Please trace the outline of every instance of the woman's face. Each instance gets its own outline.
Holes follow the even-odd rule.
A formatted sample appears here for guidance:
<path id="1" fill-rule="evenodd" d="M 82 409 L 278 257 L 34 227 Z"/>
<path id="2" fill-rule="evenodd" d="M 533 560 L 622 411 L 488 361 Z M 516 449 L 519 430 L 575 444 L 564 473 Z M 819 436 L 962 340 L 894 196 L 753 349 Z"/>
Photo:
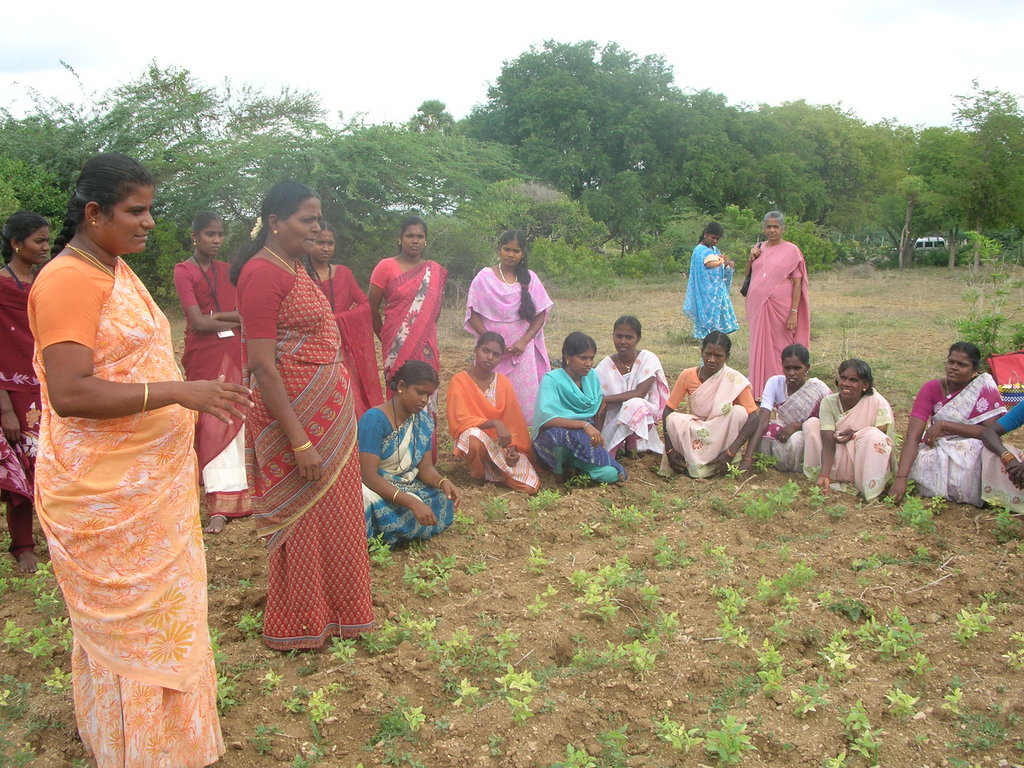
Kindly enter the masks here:
<path id="1" fill-rule="evenodd" d="M 579 379 L 587 375 L 591 370 L 593 366 L 596 350 L 592 350 L 588 349 L 576 355 L 569 356 L 564 359 L 564 366 L 566 371 L 574 379 Z"/>
<path id="2" fill-rule="evenodd" d="M 396 399 L 406 412 L 413 414 L 420 412 L 426 407 L 437 386 L 431 382 L 423 382 L 407 386 L 404 382 L 399 382 L 396 395 Z"/>
<path id="3" fill-rule="evenodd" d="M 973 363 L 969 357 L 964 351 L 956 350 L 951 352 L 947 358 L 945 369 L 947 382 L 956 388 L 961 388 L 970 382 L 976 374 Z"/>
<path id="4" fill-rule="evenodd" d="M 613 330 L 613 343 L 620 357 L 624 359 L 630 359 L 635 357 L 637 345 L 639 341 L 639 337 L 634 329 L 627 325 L 617 325 Z"/>
<path id="5" fill-rule="evenodd" d="M 709 247 L 715 247 L 721 239 L 720 235 L 709 233 L 705 233 L 703 237 L 703 242 Z"/>
<path id="6" fill-rule="evenodd" d="M 853 368 L 845 368 L 839 372 L 837 383 L 840 396 L 848 402 L 859 400 L 866 392 L 869 387 L 868 382 L 860 377 Z"/>
<path id="7" fill-rule="evenodd" d="M 203 227 L 197 232 L 193 232 L 193 237 L 195 250 L 198 254 L 212 260 L 218 256 L 225 234 L 223 224 L 220 220 L 214 220 Z"/>
<path id="8" fill-rule="evenodd" d="M 312 249 L 309 254 L 315 264 L 322 267 L 329 264 L 334 254 L 336 247 L 336 242 L 333 233 L 327 229 L 322 229 L 316 238 Z"/>
<path id="9" fill-rule="evenodd" d="M 509 272 L 514 271 L 523 259 L 524 253 L 522 248 L 519 244 L 518 240 L 514 239 L 500 246 L 499 251 L 499 259 L 502 266 Z"/>
<path id="10" fill-rule="evenodd" d="M 496 341 L 488 341 L 477 346 L 474 352 L 474 361 L 476 367 L 488 372 L 491 372 L 501 359 L 504 353 L 500 344 Z"/>
<path id="11" fill-rule="evenodd" d="M 88 233 L 94 243 L 109 254 L 116 256 L 142 252 L 146 246 L 149 233 L 156 225 L 151 213 L 154 196 L 154 186 L 134 186 L 126 197 L 114 205 L 108 215 L 100 211 L 96 218 L 97 226 L 88 228 Z"/>
<path id="12" fill-rule="evenodd" d="M 777 219 L 771 218 L 764 222 L 763 227 L 768 243 L 774 245 L 781 241 L 783 229 L 785 228 L 783 226 Z"/>
<path id="13" fill-rule="evenodd" d="M 721 369 L 726 363 L 728 359 L 728 354 L 722 346 L 717 344 L 709 343 L 702 348 L 701 354 L 705 370 L 709 375 L 714 373 Z"/>
<path id="14" fill-rule="evenodd" d="M 782 358 L 782 363 L 783 373 L 786 379 L 788 385 L 798 387 L 803 385 L 806 381 L 809 370 L 809 366 L 805 365 L 800 358 L 793 356 Z"/>
<path id="15" fill-rule="evenodd" d="M 281 248 L 294 258 L 300 255 L 311 251 L 320 232 L 319 222 L 321 217 L 321 201 L 315 197 L 310 197 L 302 201 L 294 213 L 285 218 L 278 218 L 273 228 L 277 230 L 277 241 Z"/>
<path id="16" fill-rule="evenodd" d="M 402 233 L 400 239 L 400 246 L 402 255 L 411 259 L 418 259 L 426 245 L 426 232 L 424 227 L 419 224 L 414 224 L 407 227 Z"/>
<path id="17" fill-rule="evenodd" d="M 42 226 L 31 233 L 22 241 L 12 240 L 11 245 L 17 251 L 14 257 L 34 266 L 41 264 L 47 259 L 50 251 L 50 231 L 48 226 Z"/>

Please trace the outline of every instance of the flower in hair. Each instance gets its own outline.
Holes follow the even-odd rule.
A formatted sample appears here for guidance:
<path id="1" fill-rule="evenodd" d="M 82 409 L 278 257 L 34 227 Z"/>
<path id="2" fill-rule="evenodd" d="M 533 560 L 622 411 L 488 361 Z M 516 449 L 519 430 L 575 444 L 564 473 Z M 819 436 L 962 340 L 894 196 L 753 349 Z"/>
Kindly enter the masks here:
<path id="1" fill-rule="evenodd" d="M 262 217 L 257 217 L 256 221 L 250 233 L 250 239 L 255 240 L 259 234 L 262 229 L 263 224 Z"/>

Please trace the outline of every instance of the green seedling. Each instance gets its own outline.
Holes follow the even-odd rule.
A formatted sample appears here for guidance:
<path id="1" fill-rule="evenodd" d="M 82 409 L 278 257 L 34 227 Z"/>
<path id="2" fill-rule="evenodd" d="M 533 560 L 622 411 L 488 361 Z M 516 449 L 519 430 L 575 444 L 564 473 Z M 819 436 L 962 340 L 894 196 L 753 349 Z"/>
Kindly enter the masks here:
<path id="1" fill-rule="evenodd" d="M 268 694 L 278 689 L 283 681 L 284 676 L 275 672 L 274 670 L 268 669 L 264 676 L 260 678 L 261 688 L 264 694 Z"/>
<path id="2" fill-rule="evenodd" d="M 801 685 L 798 691 L 791 691 L 791 699 L 793 706 L 793 714 L 801 718 L 813 712 L 817 712 L 819 707 L 823 708 L 830 703 L 826 696 L 829 690 L 829 686 L 820 675 L 816 682 Z"/>
<path id="3" fill-rule="evenodd" d="M 720 763 L 731 765 L 739 763 L 745 753 L 756 749 L 746 732 L 747 724 L 742 722 L 730 714 L 720 722 L 717 729 L 708 730 L 705 735 L 704 749 L 710 754 L 714 755 Z"/>
<path id="4" fill-rule="evenodd" d="M 966 608 L 958 612 L 956 620 L 957 628 L 954 632 L 955 639 L 962 645 L 984 633 L 990 633 L 994 618 L 989 611 L 989 603 L 983 600 L 976 611 Z"/>
<path id="5" fill-rule="evenodd" d="M 44 685 L 49 692 L 58 693 L 64 693 L 70 689 L 71 683 L 71 674 L 63 671 L 59 668 L 55 667 L 53 673 L 44 680 Z"/>
<path id="6" fill-rule="evenodd" d="M 542 574 L 553 561 L 545 557 L 542 548 L 530 545 L 530 553 L 527 559 L 529 565 L 528 570 L 533 573 L 538 574 Z"/>
<path id="7" fill-rule="evenodd" d="M 262 610 L 252 614 L 247 612 L 243 614 L 238 623 L 238 627 L 246 638 L 251 639 L 259 637 L 262 631 L 264 615 Z"/>
<path id="8" fill-rule="evenodd" d="M 369 540 L 369 554 L 371 562 L 375 565 L 382 568 L 388 568 L 393 564 L 394 558 L 390 546 L 384 541 L 383 534 L 379 534 Z"/>
<path id="9" fill-rule="evenodd" d="M 528 670 L 518 674 L 509 663 L 506 667 L 506 674 L 495 679 L 504 693 L 505 698 L 512 712 L 514 722 L 521 722 L 535 715 L 530 706 L 533 700 L 535 692 L 539 685 Z"/>
<path id="10" fill-rule="evenodd" d="M 936 527 L 933 518 L 933 509 L 927 506 L 919 496 L 907 496 L 901 508 L 896 511 L 903 524 L 914 528 L 922 533 L 930 534 L 935 532 Z"/>
<path id="11" fill-rule="evenodd" d="M 673 749 L 687 753 L 690 749 L 703 743 L 704 739 L 700 735 L 700 729 L 696 728 L 687 729 L 684 725 L 672 720 L 666 714 L 662 720 L 655 723 L 658 738 L 668 743 Z"/>
<path id="12" fill-rule="evenodd" d="M 455 706 L 462 706 L 464 703 L 471 706 L 477 703 L 480 690 L 478 686 L 473 686 L 467 678 L 463 678 L 460 682 L 457 688 L 458 697 L 453 702 Z"/>
<path id="13" fill-rule="evenodd" d="M 758 655 L 758 664 L 759 668 L 757 675 L 762 684 L 762 691 L 765 696 L 770 696 L 780 691 L 783 678 L 783 658 L 775 646 L 766 638 L 762 644 L 762 650 Z"/>
<path id="14" fill-rule="evenodd" d="M 351 638 L 333 637 L 330 644 L 331 654 L 333 659 L 346 663 L 353 661 L 357 653 L 356 640 Z"/>
<path id="15" fill-rule="evenodd" d="M 818 654 L 826 663 L 830 676 L 838 680 L 843 680 L 848 672 L 856 668 L 856 664 L 852 662 L 851 646 L 846 640 L 849 633 L 844 629 L 833 634 L 828 645 Z"/>
<path id="16" fill-rule="evenodd" d="M 890 711 L 896 717 L 901 720 L 908 720 L 916 714 L 916 706 L 920 699 L 909 694 L 894 686 L 889 689 L 885 696 Z"/>
<path id="17" fill-rule="evenodd" d="M 598 764 L 596 760 L 583 748 L 577 748 L 571 744 L 567 744 L 566 749 L 566 760 L 551 764 L 551 768 L 597 768 Z"/>
<path id="18" fill-rule="evenodd" d="M 1024 671 L 1024 632 L 1016 632 L 1011 635 L 1010 640 L 1016 647 L 1011 648 L 1008 652 L 1002 656 L 1012 668 L 1018 671 Z"/>
<path id="19" fill-rule="evenodd" d="M 881 729 L 876 730 L 872 728 L 862 701 L 857 700 L 846 715 L 839 718 L 840 723 L 844 726 L 844 733 L 851 751 L 861 755 L 873 766 L 878 765 L 881 745 L 880 737 L 882 733 Z"/>
<path id="20" fill-rule="evenodd" d="M 953 687 L 949 692 L 943 696 L 943 703 L 940 708 L 957 718 L 961 713 L 960 707 L 963 695 L 963 689 L 959 687 Z"/>
<path id="21" fill-rule="evenodd" d="M 559 501 L 561 496 L 558 492 L 548 489 L 542 489 L 535 495 L 529 498 L 527 503 L 528 507 L 531 511 L 542 511 L 551 507 Z"/>

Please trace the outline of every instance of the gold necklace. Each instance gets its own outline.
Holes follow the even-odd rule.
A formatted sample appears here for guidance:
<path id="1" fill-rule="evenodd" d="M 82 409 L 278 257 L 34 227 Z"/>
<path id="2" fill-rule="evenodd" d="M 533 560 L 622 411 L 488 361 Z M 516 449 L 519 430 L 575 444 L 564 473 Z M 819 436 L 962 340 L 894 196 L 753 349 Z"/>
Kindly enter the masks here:
<path id="1" fill-rule="evenodd" d="M 66 247 L 82 257 L 89 263 L 106 273 L 112 278 L 116 279 L 115 274 L 112 270 L 93 255 L 70 244 L 66 244 Z"/>
<path id="2" fill-rule="evenodd" d="M 499 275 L 504 283 L 507 285 L 513 285 L 518 281 L 515 277 L 511 282 L 505 279 L 505 276 L 500 264 L 497 267 Z"/>
<path id="3" fill-rule="evenodd" d="M 291 265 L 284 259 L 269 248 L 270 247 L 265 246 L 264 247 L 265 250 L 280 261 L 284 266 L 293 276 L 297 274 L 297 268 Z"/>

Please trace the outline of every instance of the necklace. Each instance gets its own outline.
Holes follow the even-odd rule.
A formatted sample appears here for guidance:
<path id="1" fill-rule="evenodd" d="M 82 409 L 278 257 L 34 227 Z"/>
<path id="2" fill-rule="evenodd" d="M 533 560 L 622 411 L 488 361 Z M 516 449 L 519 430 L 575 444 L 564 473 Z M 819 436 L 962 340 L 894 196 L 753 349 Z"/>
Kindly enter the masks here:
<path id="1" fill-rule="evenodd" d="M 502 280 L 506 285 L 514 285 L 517 281 L 514 276 L 512 281 L 506 280 L 505 275 L 501 267 L 500 262 L 497 266 L 498 273 Z"/>
<path id="2" fill-rule="evenodd" d="M 264 249 L 278 260 L 293 276 L 297 275 L 297 268 L 291 264 L 268 247 L 264 245 Z"/>
<path id="3" fill-rule="evenodd" d="M 627 364 L 627 363 L 622 362 L 620 355 L 622 353 L 617 353 L 614 359 L 618 368 L 625 374 L 630 372 L 634 366 L 636 360 L 636 356 L 634 356 L 633 360 Z"/>
<path id="4" fill-rule="evenodd" d="M 112 278 L 116 279 L 115 274 L 108 266 L 101 262 L 98 258 L 91 254 L 67 243 L 66 247 L 82 257 L 89 263 L 106 273 Z"/>
<path id="5" fill-rule="evenodd" d="M 28 277 L 24 278 L 24 283 L 18 276 L 8 263 L 3 266 L 9 273 L 14 280 L 17 286 L 21 290 L 26 290 L 26 286 L 32 284 L 34 277 L 34 273 L 30 273 Z"/>

